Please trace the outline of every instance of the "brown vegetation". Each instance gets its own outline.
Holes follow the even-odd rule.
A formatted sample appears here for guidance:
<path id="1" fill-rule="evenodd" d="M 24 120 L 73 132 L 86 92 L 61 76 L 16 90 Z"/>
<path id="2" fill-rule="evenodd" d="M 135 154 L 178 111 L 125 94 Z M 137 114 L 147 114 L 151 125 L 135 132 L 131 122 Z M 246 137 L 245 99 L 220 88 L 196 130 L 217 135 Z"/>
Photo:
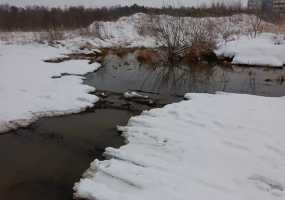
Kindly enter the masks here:
<path id="1" fill-rule="evenodd" d="M 285 33 L 285 19 L 283 19 L 280 24 L 280 32 Z"/>
<path id="2" fill-rule="evenodd" d="M 141 28 L 138 30 L 142 30 L 144 35 L 149 35 L 156 38 L 156 40 L 163 48 L 166 56 L 165 60 L 167 60 L 170 62 L 177 62 L 184 58 L 185 54 L 189 54 L 189 49 L 194 53 L 191 57 L 196 60 L 199 60 L 200 54 L 204 54 L 204 52 L 212 52 L 216 47 L 217 31 L 216 25 L 213 21 L 197 18 L 171 17 L 173 16 L 154 16 L 150 15 L 149 19 L 147 19 L 141 24 Z"/>
<path id="3" fill-rule="evenodd" d="M 188 50 L 183 59 L 183 62 L 190 64 L 202 62 L 213 62 L 218 60 L 218 59 L 213 51 L 213 48 L 208 45 L 210 44 L 206 43 L 201 42 L 194 44 L 193 44 L 189 50 Z"/>
<path id="4" fill-rule="evenodd" d="M 103 48 L 103 50 L 102 50 L 104 55 L 111 54 L 116 55 L 121 58 L 122 58 L 127 55 L 127 54 L 132 53 L 137 49 L 135 48 L 127 48 L 119 47 L 116 47 L 112 48 Z"/>
<path id="5" fill-rule="evenodd" d="M 139 62 L 149 64 L 156 64 L 160 62 L 161 62 L 161 56 L 159 51 L 152 49 L 140 49 L 135 52 L 136 56 L 136 58 L 137 58 Z"/>

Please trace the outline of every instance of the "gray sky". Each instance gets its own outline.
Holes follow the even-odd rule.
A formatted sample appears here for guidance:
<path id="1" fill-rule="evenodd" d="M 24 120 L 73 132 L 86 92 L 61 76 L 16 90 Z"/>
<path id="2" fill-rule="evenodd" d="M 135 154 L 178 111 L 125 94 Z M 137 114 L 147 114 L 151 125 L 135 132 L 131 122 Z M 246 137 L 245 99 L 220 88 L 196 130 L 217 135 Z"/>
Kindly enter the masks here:
<path id="1" fill-rule="evenodd" d="M 188 6 L 197 6 L 205 4 L 207 4 L 218 1 L 223 1 L 227 3 L 239 2 L 240 1 L 245 5 L 246 5 L 247 0 L 0 0 L 0 4 L 7 4 L 19 6 L 36 5 L 42 5 L 51 7 L 54 6 L 58 7 L 81 5 L 88 7 L 100 7 L 104 6 L 125 5 L 131 5 L 135 3 L 142 5 L 155 7 L 159 7 L 162 5 L 172 5 L 179 6 L 183 5 Z"/>

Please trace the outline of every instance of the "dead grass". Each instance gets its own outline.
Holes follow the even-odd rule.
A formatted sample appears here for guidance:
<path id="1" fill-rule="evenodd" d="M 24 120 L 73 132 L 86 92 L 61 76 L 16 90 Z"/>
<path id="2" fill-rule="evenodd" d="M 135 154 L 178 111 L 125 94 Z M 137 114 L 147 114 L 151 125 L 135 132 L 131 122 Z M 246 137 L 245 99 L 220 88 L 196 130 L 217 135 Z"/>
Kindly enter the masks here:
<path id="1" fill-rule="evenodd" d="M 283 22 L 280 23 L 280 32 L 285 33 L 285 19 L 281 21 Z"/>
<path id="2" fill-rule="evenodd" d="M 161 60 L 161 56 L 159 52 L 157 50 L 153 49 L 140 49 L 135 52 L 136 54 L 136 58 L 137 58 L 139 62 L 149 64 L 156 64 L 160 62 Z"/>
<path id="3" fill-rule="evenodd" d="M 129 48 L 119 47 L 115 47 L 113 48 L 100 48 L 100 49 L 102 52 L 102 56 L 105 56 L 110 54 L 115 55 L 116 55 L 121 58 L 122 58 L 128 54 L 130 53 L 134 53 L 138 48 Z"/>
<path id="4" fill-rule="evenodd" d="M 206 42 L 198 42 L 192 44 L 191 48 L 188 49 L 182 61 L 189 64 L 202 62 L 204 61 L 208 62 L 217 61 L 217 58 L 214 52 L 213 53 L 214 45 Z"/>
<path id="5" fill-rule="evenodd" d="M 281 33 L 285 33 L 285 19 L 284 19 L 282 20 L 277 24 L 265 23 L 263 25 L 264 30 L 262 31 L 267 32 L 280 34 Z"/>

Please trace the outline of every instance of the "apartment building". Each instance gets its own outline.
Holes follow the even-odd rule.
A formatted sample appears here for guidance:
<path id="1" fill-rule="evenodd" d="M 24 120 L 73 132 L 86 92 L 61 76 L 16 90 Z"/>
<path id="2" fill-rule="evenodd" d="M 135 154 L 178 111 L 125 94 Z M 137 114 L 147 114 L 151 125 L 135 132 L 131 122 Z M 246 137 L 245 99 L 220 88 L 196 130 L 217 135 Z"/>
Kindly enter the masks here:
<path id="1" fill-rule="evenodd" d="M 272 3 L 273 11 L 279 13 L 285 13 L 285 0 L 272 0 Z"/>
<path id="2" fill-rule="evenodd" d="M 248 0 L 248 8 L 251 10 L 261 10 L 268 11 L 272 10 L 273 4 L 273 0 Z"/>
<path id="3" fill-rule="evenodd" d="M 248 9 L 253 10 L 261 9 L 262 8 L 263 0 L 248 0 Z"/>

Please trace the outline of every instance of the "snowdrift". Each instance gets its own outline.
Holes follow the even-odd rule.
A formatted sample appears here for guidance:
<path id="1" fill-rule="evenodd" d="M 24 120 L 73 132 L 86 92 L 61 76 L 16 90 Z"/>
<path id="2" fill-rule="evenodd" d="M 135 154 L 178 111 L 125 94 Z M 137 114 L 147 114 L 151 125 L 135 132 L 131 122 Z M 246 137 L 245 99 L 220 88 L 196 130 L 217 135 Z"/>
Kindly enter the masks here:
<path id="1" fill-rule="evenodd" d="M 243 200 L 251 199 L 268 200 L 279 200 L 285 198 L 285 147 L 284 143 L 285 137 L 284 132 L 285 98 L 271 98 L 238 94 L 221 93 L 216 95 L 208 94 L 187 94 L 186 97 L 190 99 L 179 103 L 175 103 L 162 108 L 144 112 L 139 116 L 131 118 L 126 127 L 119 127 L 128 143 L 119 149 L 108 148 L 104 154 L 111 160 L 101 161 L 95 160 L 79 182 L 74 186 L 76 196 L 92 200 L 143 200 L 147 199 L 184 200 L 192 199 Z"/>

